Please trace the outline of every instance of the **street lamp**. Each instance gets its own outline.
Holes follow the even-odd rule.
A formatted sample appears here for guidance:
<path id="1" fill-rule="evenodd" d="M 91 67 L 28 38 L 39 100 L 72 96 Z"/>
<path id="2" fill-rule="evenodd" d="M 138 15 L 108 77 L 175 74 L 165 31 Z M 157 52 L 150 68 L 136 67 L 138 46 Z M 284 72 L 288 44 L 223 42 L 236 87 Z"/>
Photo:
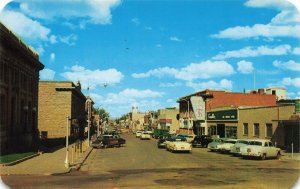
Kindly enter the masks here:
<path id="1" fill-rule="evenodd" d="M 91 100 L 89 96 L 87 100 L 88 114 L 88 121 L 87 119 L 88 125 L 88 146 L 90 146 L 90 131 L 91 119 L 90 121 L 91 115 Z"/>
<path id="2" fill-rule="evenodd" d="M 69 130 L 69 124 L 70 118 L 69 116 L 65 117 L 67 118 L 66 131 L 66 151 L 65 166 L 67 168 L 69 168 L 69 156 L 68 158 L 69 150 L 69 140 L 68 142 L 69 138 L 68 140 Z"/>

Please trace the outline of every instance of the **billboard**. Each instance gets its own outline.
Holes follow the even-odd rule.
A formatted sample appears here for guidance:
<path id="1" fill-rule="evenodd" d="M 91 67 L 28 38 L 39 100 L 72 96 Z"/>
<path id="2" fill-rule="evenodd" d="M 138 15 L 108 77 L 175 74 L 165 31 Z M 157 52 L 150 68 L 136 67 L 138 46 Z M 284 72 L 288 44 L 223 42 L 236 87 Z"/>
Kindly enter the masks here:
<path id="1" fill-rule="evenodd" d="M 193 110 L 195 117 L 196 120 L 205 120 L 205 114 L 206 116 L 205 109 L 205 102 L 201 96 L 193 96 L 190 98 L 193 109 Z"/>

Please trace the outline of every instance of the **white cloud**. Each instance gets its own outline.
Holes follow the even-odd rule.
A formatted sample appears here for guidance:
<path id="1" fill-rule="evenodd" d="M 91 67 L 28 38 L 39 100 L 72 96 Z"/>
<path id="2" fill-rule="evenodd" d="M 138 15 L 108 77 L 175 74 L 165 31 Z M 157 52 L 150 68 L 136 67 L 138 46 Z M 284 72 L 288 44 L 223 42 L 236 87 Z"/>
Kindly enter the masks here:
<path id="1" fill-rule="evenodd" d="M 101 105 L 101 104 L 104 99 L 104 97 L 98 94 L 94 93 L 91 93 L 89 94 L 92 99 L 98 106 Z"/>
<path id="2" fill-rule="evenodd" d="M 192 63 L 186 67 L 178 69 L 168 67 L 164 67 L 151 70 L 145 73 L 136 73 L 132 74 L 132 77 L 137 78 L 144 78 L 152 76 L 159 77 L 170 76 L 180 80 L 191 81 L 197 79 L 207 79 L 215 77 L 219 77 L 232 75 L 234 73 L 234 69 L 233 68 L 230 64 L 225 61 L 203 61 L 205 62 L 196 63 Z"/>
<path id="3" fill-rule="evenodd" d="M 40 79 L 43 80 L 53 80 L 53 79 L 55 75 L 55 71 L 54 71 L 50 69 L 46 68 L 40 71 Z"/>
<path id="4" fill-rule="evenodd" d="M 93 89 L 97 86 L 103 86 L 104 83 L 107 83 L 109 85 L 120 83 L 123 78 L 124 77 L 122 73 L 117 70 L 113 68 L 105 70 L 100 70 L 98 69 L 94 70 L 90 70 L 85 68 L 81 66 L 75 65 L 70 68 L 70 71 L 62 73 L 61 72 L 61 76 L 65 78 L 74 82 L 80 81 L 82 85 L 82 88 L 87 88 L 89 85 L 90 89 Z"/>
<path id="5" fill-rule="evenodd" d="M 283 78 L 281 82 L 282 85 L 287 86 L 293 86 L 297 88 L 300 88 L 300 78 L 295 78 L 285 77 L 287 78 Z"/>
<path id="6" fill-rule="evenodd" d="M 287 92 L 287 98 L 290 99 L 300 99 L 300 92 Z"/>
<path id="7" fill-rule="evenodd" d="M 253 63 L 248 61 L 242 60 L 243 61 L 239 61 L 238 64 L 237 62 L 238 68 L 237 70 L 244 74 L 248 74 L 252 73 L 254 69 L 253 67 Z"/>
<path id="8" fill-rule="evenodd" d="M 177 37 L 173 36 L 169 38 L 171 41 L 182 42 L 182 40 Z"/>
<path id="9" fill-rule="evenodd" d="M 132 22 L 137 25 L 139 25 L 140 24 L 140 20 L 137 18 L 132 18 L 131 21 Z"/>
<path id="10" fill-rule="evenodd" d="M 54 62 L 55 61 L 55 57 L 56 57 L 55 53 L 51 53 L 50 56 L 50 62 Z"/>
<path id="11" fill-rule="evenodd" d="M 288 62 L 283 62 L 276 60 L 277 61 L 273 61 L 273 66 L 277 67 L 281 69 L 288 70 L 296 71 L 300 72 L 300 63 L 298 63 L 292 60 L 286 61 Z"/>
<path id="12" fill-rule="evenodd" d="M 23 14 L 18 12 L 7 10 L 3 10 L 0 14 L 0 19 L 7 27 L 20 36 L 27 40 L 32 41 L 30 42 L 39 41 L 49 41 L 53 40 L 56 36 L 51 37 L 51 40 L 49 37 L 51 30 L 48 28 L 44 26 L 39 22 L 31 19 Z"/>
<path id="13" fill-rule="evenodd" d="M 196 91 L 199 91 L 207 89 L 221 90 L 219 89 L 226 90 L 232 90 L 232 81 L 226 79 L 222 79 L 219 83 L 216 82 L 211 80 L 207 82 L 201 82 L 197 83 L 191 82 L 187 82 L 187 86 L 192 88 Z"/>
<path id="14" fill-rule="evenodd" d="M 179 82 L 175 82 L 173 83 L 161 83 L 160 82 L 159 87 L 175 87 L 180 86 L 183 84 Z"/>
<path id="15" fill-rule="evenodd" d="M 300 38 L 299 34 L 300 32 L 300 14 L 298 10 L 290 3 L 284 0 L 266 0 L 262 1 L 258 0 L 250 0 L 245 3 L 246 6 L 256 8 L 274 8 L 280 11 L 276 16 L 272 18 L 268 24 L 255 24 L 252 26 L 237 26 L 228 28 L 218 32 L 217 34 L 211 35 L 211 37 L 220 38 L 238 39 L 249 38 L 263 37 L 268 38 L 283 37 Z"/>
<path id="16" fill-rule="evenodd" d="M 236 58 L 253 57 L 270 55 L 277 56 L 281 55 L 285 55 L 291 52 L 291 46 L 286 44 L 285 45 L 281 45 L 271 48 L 273 47 L 264 46 L 254 47 L 248 46 L 242 49 L 230 51 L 222 52 L 217 55 L 212 58 L 216 60 L 221 60 L 229 58 Z"/>
<path id="17" fill-rule="evenodd" d="M 111 10 L 121 4 L 121 0 L 92 0 L 86 1 L 82 0 L 70 1 L 72 0 L 62 1 L 33 1 L 27 0 L 29 1 L 22 1 L 20 7 L 23 12 L 28 15 L 32 17 L 43 19 L 53 19 L 57 17 L 67 18 L 65 19 L 79 18 L 87 22 L 95 24 L 110 24 L 112 19 Z"/>
<path id="18" fill-rule="evenodd" d="M 297 47 L 293 49 L 293 54 L 298 55 L 300 55 L 300 48 L 298 47 Z"/>
<path id="19" fill-rule="evenodd" d="M 2 11 L 8 3 L 9 3 L 13 0 L 1 0 L 0 3 L 0 12 L 2 12 Z"/>
<path id="20" fill-rule="evenodd" d="M 77 35 L 73 34 L 71 34 L 67 36 L 63 36 L 59 37 L 60 41 L 70 46 L 74 46 L 76 44 L 75 41 L 77 41 Z"/>

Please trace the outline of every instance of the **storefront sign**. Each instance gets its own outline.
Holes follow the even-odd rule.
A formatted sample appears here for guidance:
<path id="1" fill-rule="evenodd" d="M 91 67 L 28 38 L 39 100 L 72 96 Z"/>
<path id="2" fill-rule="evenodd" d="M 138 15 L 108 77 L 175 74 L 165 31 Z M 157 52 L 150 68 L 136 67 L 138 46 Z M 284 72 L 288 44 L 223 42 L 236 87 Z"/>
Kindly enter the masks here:
<path id="1" fill-rule="evenodd" d="M 215 111 L 207 112 L 207 120 L 210 121 L 234 121 L 238 120 L 238 113 L 236 109 L 235 110 L 231 110 Z"/>
<path id="2" fill-rule="evenodd" d="M 193 96 L 190 98 L 193 109 L 193 111 L 195 116 L 195 120 L 205 120 L 205 102 L 202 97 L 198 96 Z"/>

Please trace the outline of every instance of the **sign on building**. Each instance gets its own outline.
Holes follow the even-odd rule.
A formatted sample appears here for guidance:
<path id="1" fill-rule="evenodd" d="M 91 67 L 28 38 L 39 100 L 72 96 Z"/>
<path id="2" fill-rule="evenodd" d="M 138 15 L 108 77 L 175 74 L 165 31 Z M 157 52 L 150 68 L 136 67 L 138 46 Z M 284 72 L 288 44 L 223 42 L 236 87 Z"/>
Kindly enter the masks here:
<path id="1" fill-rule="evenodd" d="M 237 109 L 233 109 L 235 110 L 229 110 L 215 111 L 207 112 L 207 120 L 210 121 L 237 121 L 238 119 L 238 114 Z"/>
<path id="2" fill-rule="evenodd" d="M 202 97 L 198 96 L 193 96 L 190 98 L 194 113 L 196 121 L 197 120 L 205 120 L 205 102 Z"/>

